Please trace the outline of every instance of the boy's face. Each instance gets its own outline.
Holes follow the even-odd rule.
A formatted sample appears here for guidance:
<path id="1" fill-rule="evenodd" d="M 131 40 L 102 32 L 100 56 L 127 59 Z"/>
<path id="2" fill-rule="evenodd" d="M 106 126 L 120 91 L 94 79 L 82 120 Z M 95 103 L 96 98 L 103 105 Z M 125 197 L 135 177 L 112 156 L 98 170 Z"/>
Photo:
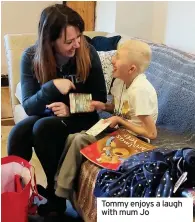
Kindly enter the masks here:
<path id="1" fill-rule="evenodd" d="M 118 50 L 115 56 L 114 55 L 112 59 L 113 71 L 113 76 L 114 78 L 118 78 L 124 80 L 126 80 L 131 73 L 131 69 L 133 65 L 130 60 L 128 56 L 128 51 L 126 49 L 122 48 Z"/>

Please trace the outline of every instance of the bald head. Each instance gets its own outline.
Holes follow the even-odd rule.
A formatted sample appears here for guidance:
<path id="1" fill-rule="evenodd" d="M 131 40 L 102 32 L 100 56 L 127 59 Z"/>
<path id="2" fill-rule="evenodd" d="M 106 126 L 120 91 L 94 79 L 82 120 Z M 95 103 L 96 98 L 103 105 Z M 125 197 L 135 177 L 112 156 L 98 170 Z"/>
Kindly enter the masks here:
<path id="1" fill-rule="evenodd" d="M 135 63 L 135 64 L 137 67 L 139 73 L 143 73 L 148 67 L 150 63 L 152 53 L 149 45 L 148 44 L 138 40 L 128 40 L 124 42 L 119 49 L 119 51 L 123 50 L 127 52 L 127 59 L 128 59 L 130 63 Z"/>

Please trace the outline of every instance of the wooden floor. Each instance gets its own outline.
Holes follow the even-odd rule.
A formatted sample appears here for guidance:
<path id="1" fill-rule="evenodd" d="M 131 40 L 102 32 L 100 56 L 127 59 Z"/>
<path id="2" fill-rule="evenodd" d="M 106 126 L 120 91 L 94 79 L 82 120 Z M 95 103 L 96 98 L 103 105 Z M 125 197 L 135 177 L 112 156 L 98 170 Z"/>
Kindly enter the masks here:
<path id="1" fill-rule="evenodd" d="M 3 118 L 5 119 L 1 119 L 1 126 L 12 126 L 16 123 L 14 123 L 14 119 L 12 118 Z"/>
<path id="2" fill-rule="evenodd" d="M 11 102 L 10 97 L 9 87 L 1 87 L 1 118 L 13 118 L 12 110 L 11 106 Z"/>

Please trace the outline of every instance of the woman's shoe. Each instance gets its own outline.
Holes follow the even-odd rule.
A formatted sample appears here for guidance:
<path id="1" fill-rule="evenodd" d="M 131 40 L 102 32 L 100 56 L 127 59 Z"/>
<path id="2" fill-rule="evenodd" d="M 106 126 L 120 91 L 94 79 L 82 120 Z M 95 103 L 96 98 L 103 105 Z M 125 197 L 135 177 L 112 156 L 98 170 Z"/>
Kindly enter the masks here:
<path id="1" fill-rule="evenodd" d="M 47 188 L 44 188 L 42 185 L 38 184 L 37 187 L 38 194 L 39 194 L 47 199 L 48 199 L 48 195 L 49 197 L 48 192 Z"/>
<path id="2" fill-rule="evenodd" d="M 64 214 L 66 210 L 66 199 L 64 198 L 62 198 L 55 196 L 55 198 L 49 199 L 47 203 L 45 204 L 40 205 L 38 208 L 38 213 L 40 216 L 55 215 L 64 215 Z"/>

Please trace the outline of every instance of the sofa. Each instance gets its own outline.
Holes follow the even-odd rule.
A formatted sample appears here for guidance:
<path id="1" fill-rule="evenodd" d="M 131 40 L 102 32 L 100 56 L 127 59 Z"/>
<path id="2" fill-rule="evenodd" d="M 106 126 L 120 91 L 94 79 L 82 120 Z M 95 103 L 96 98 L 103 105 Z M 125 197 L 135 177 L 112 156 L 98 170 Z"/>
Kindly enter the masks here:
<path id="1" fill-rule="evenodd" d="M 152 142 L 155 146 L 169 148 L 195 147 L 195 63 L 195 55 L 189 54 L 176 49 L 171 48 L 165 45 L 151 42 L 146 40 L 141 40 L 148 43 L 152 50 L 152 60 L 150 65 L 146 72 L 146 76 L 156 89 L 158 97 L 159 116 L 157 121 L 158 137 Z M 34 43 L 36 39 L 36 34 L 19 34 L 15 35 L 5 35 L 5 43 L 7 60 L 12 109 L 15 123 L 16 123 L 27 117 L 27 116 L 21 104 L 20 73 L 20 59 L 23 50 Z M 78 188 L 74 198 L 74 205 L 80 215 L 88 222 L 94 222 L 97 220 L 96 205 L 96 199 L 93 194 L 96 178 L 100 168 L 89 161 L 85 161 L 82 165 L 78 181 Z M 111 82 L 111 56 L 116 52 L 99 52 L 100 57 L 108 88 Z M 85 32 L 84 34 L 92 38 L 95 36 L 101 36 L 110 37 L 121 34 L 116 33 L 96 32 Z M 133 38 L 122 34 L 117 47 L 119 47 L 125 40 Z M 108 114 L 106 113 L 100 113 L 101 117 L 106 118 Z"/>

